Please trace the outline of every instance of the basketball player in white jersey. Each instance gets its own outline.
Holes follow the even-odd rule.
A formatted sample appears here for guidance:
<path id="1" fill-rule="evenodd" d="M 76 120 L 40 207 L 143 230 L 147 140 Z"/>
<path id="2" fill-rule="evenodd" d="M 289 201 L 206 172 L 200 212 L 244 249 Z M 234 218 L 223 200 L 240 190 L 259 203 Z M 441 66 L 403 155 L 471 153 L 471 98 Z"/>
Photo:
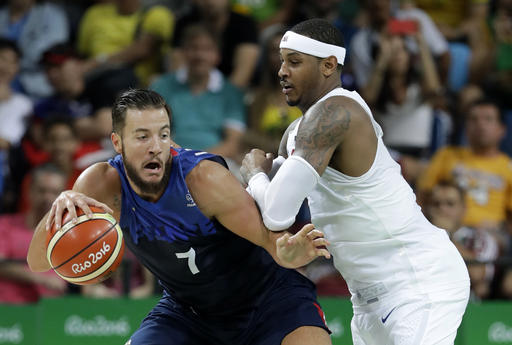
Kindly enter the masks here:
<path id="1" fill-rule="evenodd" d="M 414 193 L 401 175 L 399 166 L 390 156 L 382 140 L 382 130 L 373 118 L 370 109 L 358 94 L 341 88 L 340 77 L 345 55 L 341 34 L 328 21 L 313 19 L 298 24 L 284 35 L 280 45 L 282 62 L 279 74 L 288 105 L 299 107 L 305 115 L 289 126 L 282 140 L 279 155 L 273 162 L 271 156 L 255 149 L 245 157 L 241 171 L 251 193 L 260 207 L 266 226 L 272 230 L 279 231 L 290 226 L 304 198 L 308 198 L 314 225 L 323 231 L 331 245 L 327 246 L 333 256 L 335 265 L 348 283 L 354 314 L 351 326 L 354 345 L 438 345 L 453 344 L 466 307 L 469 295 L 469 278 L 465 264 L 444 230 L 438 228 L 429 223 L 416 203 Z M 280 164 L 279 169 L 271 181 L 267 175 Z"/>

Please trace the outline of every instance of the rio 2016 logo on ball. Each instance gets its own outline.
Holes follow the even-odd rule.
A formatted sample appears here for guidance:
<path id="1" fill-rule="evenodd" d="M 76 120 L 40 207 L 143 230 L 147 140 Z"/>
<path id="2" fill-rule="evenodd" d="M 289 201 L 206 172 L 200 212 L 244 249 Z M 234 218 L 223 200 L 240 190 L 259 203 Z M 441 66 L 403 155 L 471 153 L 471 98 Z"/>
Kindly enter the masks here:
<path id="1" fill-rule="evenodd" d="M 117 268 L 122 260 L 124 249 L 124 244 L 122 231 L 113 216 L 98 208 L 91 207 L 93 214 L 89 219 L 81 209 L 77 208 L 77 222 L 73 223 L 68 213 L 64 214 L 61 230 L 56 231 L 54 227 L 47 233 L 47 258 L 53 269 L 60 277 L 69 282 L 80 285 L 84 285 L 98 283 L 108 278 Z"/>

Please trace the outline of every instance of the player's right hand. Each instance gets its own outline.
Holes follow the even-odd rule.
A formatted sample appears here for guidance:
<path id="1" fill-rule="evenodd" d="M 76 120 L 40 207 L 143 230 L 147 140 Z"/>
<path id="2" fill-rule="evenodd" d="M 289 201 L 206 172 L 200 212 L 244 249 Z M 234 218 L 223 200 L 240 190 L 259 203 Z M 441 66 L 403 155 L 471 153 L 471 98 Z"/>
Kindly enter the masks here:
<path id="1" fill-rule="evenodd" d="M 70 190 L 66 190 L 60 194 L 53 203 L 46 221 L 46 228 L 47 232 L 51 228 L 52 224 L 55 224 L 56 231 L 60 229 L 64 212 L 67 210 L 71 216 L 73 222 L 76 223 L 77 221 L 76 207 L 79 207 L 89 217 L 93 216 L 89 205 L 97 207 L 102 209 L 106 212 L 113 214 L 113 210 L 105 204 L 100 202 L 81 193 Z"/>

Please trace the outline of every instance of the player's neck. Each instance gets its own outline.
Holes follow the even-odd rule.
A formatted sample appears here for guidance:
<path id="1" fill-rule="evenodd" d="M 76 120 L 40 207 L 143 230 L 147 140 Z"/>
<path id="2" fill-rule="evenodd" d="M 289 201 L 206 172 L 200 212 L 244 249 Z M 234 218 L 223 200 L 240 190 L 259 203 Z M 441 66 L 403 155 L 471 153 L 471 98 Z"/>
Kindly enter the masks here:
<path id="1" fill-rule="evenodd" d="M 302 106 L 298 105 L 299 108 L 302 112 L 304 114 L 315 104 L 323 97 L 333 90 L 341 87 L 341 82 L 337 81 L 339 82 L 333 83 L 326 83 L 325 86 L 320 89 L 312 99 L 314 99 L 312 101 Z"/>

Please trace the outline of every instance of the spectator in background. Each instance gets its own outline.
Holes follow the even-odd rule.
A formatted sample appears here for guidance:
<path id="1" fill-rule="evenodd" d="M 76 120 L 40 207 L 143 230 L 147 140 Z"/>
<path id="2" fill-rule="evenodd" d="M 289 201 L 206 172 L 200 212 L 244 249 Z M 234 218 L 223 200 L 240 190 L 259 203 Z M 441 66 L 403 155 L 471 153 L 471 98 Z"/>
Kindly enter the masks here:
<path id="1" fill-rule="evenodd" d="M 143 85 L 147 86 L 154 77 L 163 71 L 163 59 L 174 29 L 174 16 L 165 6 L 152 6 L 148 8 L 143 8 L 139 0 L 115 0 L 111 2 L 92 5 L 85 13 L 80 23 L 78 39 L 78 51 L 89 59 L 85 69 L 89 74 L 89 79 L 103 78 L 103 82 L 111 83 L 114 90 L 119 91 L 131 86 L 136 86 L 137 80 Z"/>
<path id="2" fill-rule="evenodd" d="M 394 17 L 399 20 L 411 20 L 416 22 L 427 43 L 433 57 L 435 57 L 442 83 L 446 85 L 451 63 L 451 57 L 449 49 L 448 42 L 444 36 L 440 31 L 430 16 L 424 11 L 416 6 L 414 0 L 399 0 L 400 6 L 393 13 Z"/>
<path id="3" fill-rule="evenodd" d="M 215 38 L 215 40 L 220 48 L 220 58 L 218 66 L 219 70 L 229 79 L 231 83 L 241 88 L 248 87 L 253 76 L 259 56 L 258 33 L 256 25 L 252 18 L 233 12 L 230 8 L 229 0 L 194 0 L 194 6 L 189 14 L 186 15 L 177 22 L 176 31 L 173 43 L 174 48 L 172 54 L 172 70 L 182 66 L 186 63 L 183 53 L 183 33 L 184 29 L 193 23 L 200 23 L 208 28 Z"/>
<path id="4" fill-rule="evenodd" d="M 435 108 L 435 100 L 441 88 L 439 77 L 433 60 L 422 33 L 418 31 L 410 35 L 415 37 L 419 47 L 419 66 L 415 65 L 415 57 L 408 49 L 403 36 L 395 35 L 385 38 L 381 43 L 375 67 L 365 91 L 365 98 L 370 107 L 374 110 L 375 118 L 382 127 L 385 134 L 383 138 L 386 145 L 400 154 L 409 156 L 417 160 L 428 159 L 435 149 L 448 141 L 451 128 L 451 119 L 447 114 Z M 404 171 L 404 176 L 413 185 L 418 176 L 410 171 Z M 440 131 L 435 130 L 435 124 L 443 129 L 442 139 L 434 138 Z"/>
<path id="5" fill-rule="evenodd" d="M 368 92 L 367 88 L 371 87 L 371 78 L 378 66 L 380 57 L 378 53 L 384 52 L 382 45 L 389 44 L 390 35 L 402 32 L 402 27 L 391 25 L 393 18 L 391 14 L 390 0 L 365 0 L 364 4 L 364 8 L 368 21 L 368 26 L 361 29 L 355 34 L 349 47 L 350 59 L 356 83 L 356 84 L 365 100 Z M 441 45 L 438 41 L 441 36 L 432 34 L 433 30 L 428 26 L 424 28 L 421 24 L 423 22 L 418 22 L 418 29 L 422 32 L 425 42 L 435 59 L 441 63 L 447 61 L 445 55 L 448 51 L 434 47 Z M 417 45 L 412 38 L 406 38 L 406 44 L 412 52 L 418 50 Z M 448 68 L 442 65 L 440 69 L 442 72 Z M 395 28 L 401 31 L 394 31 Z"/>
<path id="6" fill-rule="evenodd" d="M 490 0 L 415 0 L 416 5 L 427 13 L 436 24 L 443 35 L 449 42 L 453 64 L 450 71 L 451 75 L 450 87 L 456 92 L 469 81 L 470 82 L 479 83 L 489 70 L 492 50 L 492 42 L 490 32 L 487 24 Z"/>
<path id="7" fill-rule="evenodd" d="M 462 225 L 463 219 L 466 211 L 465 204 L 465 192 L 461 187 L 452 182 L 441 181 L 433 187 L 427 201 L 424 210 L 426 217 L 435 225 L 447 231 L 449 236 L 467 263 L 471 282 L 471 287 L 474 298 L 479 299 L 484 299 L 489 297 L 491 293 L 491 284 L 493 280 L 495 272 L 495 266 L 493 262 L 497 259 L 499 254 L 498 245 L 497 240 L 485 230 L 471 227 L 466 227 Z"/>
<path id="8" fill-rule="evenodd" d="M 57 43 L 66 42 L 69 38 L 69 30 L 67 18 L 62 10 L 56 4 L 46 3 L 39 3 L 35 0 L 8 0 L 7 5 L 0 9 L 0 36 L 10 39 L 16 42 L 22 54 L 19 73 L 16 85 L 19 91 L 23 92 L 35 99 L 51 95 L 53 91 L 46 78 L 44 72 L 39 64 L 42 53 L 51 46 Z"/>
<path id="9" fill-rule="evenodd" d="M 479 85 L 470 83 L 466 85 L 457 92 L 456 97 L 456 102 L 452 106 L 451 112 L 454 125 L 451 142 L 456 145 L 464 145 L 468 142 L 465 136 L 465 128 L 466 116 L 470 107 L 471 107 L 473 103 L 485 97 L 484 91 Z"/>
<path id="10" fill-rule="evenodd" d="M 19 69 L 20 52 L 15 43 L 10 40 L 0 38 L 0 197 L 0 211 L 2 211 L 10 196 L 4 195 L 4 186 L 8 185 L 8 171 L 9 149 L 13 146 L 18 144 L 24 134 L 26 127 L 26 120 L 32 111 L 32 103 L 30 99 L 24 95 L 16 92 L 11 88 L 11 83 L 14 79 Z"/>
<path id="11" fill-rule="evenodd" d="M 31 272 L 26 262 L 26 257 L 34 229 L 39 221 L 49 210 L 56 197 L 65 189 L 66 183 L 65 175 L 55 166 L 50 164 L 40 166 L 33 171 L 29 194 L 30 206 L 25 212 L 0 216 L 0 274 L 0 303 L 35 303 L 43 296 L 55 296 L 64 293 L 68 285 L 52 271 L 41 273 Z"/>
<path id="12" fill-rule="evenodd" d="M 262 40 L 262 61 L 261 65 L 260 82 L 250 93 L 248 128 L 242 139 L 243 145 L 242 151 L 248 151 L 253 148 L 259 148 L 266 152 L 272 152 L 277 154 L 281 138 L 289 124 L 302 115 L 302 112 L 296 107 L 290 107 L 286 102 L 279 80 L 278 73 L 281 64 L 279 43 L 286 30 L 283 26 L 277 25 L 267 29 L 266 36 Z"/>
<path id="13" fill-rule="evenodd" d="M 46 163 L 50 162 L 58 167 L 64 174 L 66 178 L 66 189 L 70 189 L 82 171 L 87 167 L 80 163 L 81 160 L 88 160 L 87 156 L 96 154 L 99 145 L 91 144 L 84 144 L 79 138 L 74 125 L 73 119 L 68 116 L 60 116 L 55 116 L 45 119 L 42 130 L 43 136 L 43 146 L 42 161 Z M 20 195 L 19 210 L 24 212 L 29 206 L 29 198 L 28 200 L 30 182 L 32 178 L 31 174 L 26 174 L 23 178 Z"/>
<path id="14" fill-rule="evenodd" d="M 434 186 L 443 180 L 452 181 L 463 189 L 466 193 L 465 200 L 467 211 L 463 220 L 463 225 L 481 229 L 487 229 L 497 239 L 501 249 L 506 249 L 510 235 L 506 233 L 506 228 L 510 229 L 512 222 L 512 162 L 510 158 L 499 151 L 499 144 L 505 133 L 505 129 L 500 111 L 496 104 L 488 100 L 480 100 L 469 107 L 466 119 L 466 133 L 469 145 L 468 147 L 455 146 L 443 148 L 437 152 L 418 183 L 418 200 L 422 205 Z"/>
<path id="15" fill-rule="evenodd" d="M 193 24 L 185 29 L 182 38 L 182 49 L 185 60 L 185 65 L 174 73 L 166 74 L 159 78 L 152 84 L 151 88 L 162 95 L 168 104 L 172 104 L 172 139 L 182 147 L 203 150 L 220 155 L 229 160 L 230 164 L 240 158 L 240 141 L 245 129 L 245 108 L 243 102 L 242 92 L 234 86 L 215 68 L 220 58 L 216 39 L 211 31 L 205 26 L 198 24 Z"/>
<path id="16" fill-rule="evenodd" d="M 11 87 L 11 83 L 14 79 L 16 74 L 19 69 L 20 52 L 15 43 L 10 40 L 0 38 L 0 150 L 5 150 L 19 142 L 25 131 L 26 125 L 26 117 L 30 115 L 32 111 L 32 103 L 30 99 L 22 94 L 14 91 Z"/>
<path id="17" fill-rule="evenodd" d="M 48 79 L 55 90 L 55 95 L 39 101 L 36 105 L 34 113 L 37 118 L 43 119 L 62 114 L 67 114 L 74 119 L 76 129 L 81 140 L 99 140 L 107 138 L 110 143 L 111 123 L 111 105 L 114 101 L 116 94 L 102 89 L 102 85 L 87 85 L 81 67 L 83 62 L 69 45 L 59 44 L 52 47 L 44 53 L 41 61 L 45 69 Z"/>
<path id="18" fill-rule="evenodd" d="M 276 24 L 290 26 L 296 13 L 299 1 L 295 0 L 269 0 L 257 1 L 235 0 L 231 0 L 232 6 L 234 11 L 241 14 L 251 16 L 258 24 L 260 31 L 262 31 L 267 28 Z"/>
<path id="19" fill-rule="evenodd" d="M 505 105 L 507 109 L 512 110 L 512 0 L 496 0 L 496 11 L 490 19 L 490 23 L 494 35 L 495 51 L 494 63 L 491 65 L 494 67 L 490 75 L 487 79 L 485 85 L 489 93 L 499 98 L 501 103 Z"/>

